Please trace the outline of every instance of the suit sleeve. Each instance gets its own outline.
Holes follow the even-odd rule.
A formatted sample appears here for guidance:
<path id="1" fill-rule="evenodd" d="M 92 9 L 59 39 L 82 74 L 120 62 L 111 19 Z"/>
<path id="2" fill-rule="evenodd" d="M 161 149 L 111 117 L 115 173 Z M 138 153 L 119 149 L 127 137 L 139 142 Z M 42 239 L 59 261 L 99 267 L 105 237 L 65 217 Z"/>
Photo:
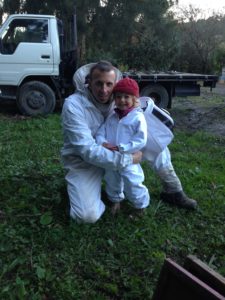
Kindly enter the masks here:
<path id="1" fill-rule="evenodd" d="M 107 169 L 118 170 L 123 168 L 133 163 L 133 157 L 129 154 L 122 154 L 118 152 L 113 152 L 97 144 L 92 134 L 90 129 L 87 124 L 84 110 L 80 107 L 73 106 L 70 102 L 66 100 L 63 107 L 62 116 L 62 124 L 64 136 L 64 140 L 66 140 L 66 143 L 64 143 L 64 154 L 66 151 L 67 146 L 70 150 L 70 154 L 80 156 L 84 161 L 99 167 Z"/>

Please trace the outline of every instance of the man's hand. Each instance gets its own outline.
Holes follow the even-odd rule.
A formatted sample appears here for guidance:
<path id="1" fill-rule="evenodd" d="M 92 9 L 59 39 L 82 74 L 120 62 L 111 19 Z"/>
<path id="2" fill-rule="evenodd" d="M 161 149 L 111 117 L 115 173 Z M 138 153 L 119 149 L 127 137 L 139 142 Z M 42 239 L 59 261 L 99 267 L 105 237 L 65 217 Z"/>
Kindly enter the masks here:
<path id="1" fill-rule="evenodd" d="M 133 158 L 133 163 L 136 164 L 140 163 L 142 158 L 142 152 L 140 151 L 137 152 L 132 154 Z"/>
<path id="2" fill-rule="evenodd" d="M 109 143 L 103 143 L 102 146 L 112 151 L 119 151 L 118 147 Z"/>

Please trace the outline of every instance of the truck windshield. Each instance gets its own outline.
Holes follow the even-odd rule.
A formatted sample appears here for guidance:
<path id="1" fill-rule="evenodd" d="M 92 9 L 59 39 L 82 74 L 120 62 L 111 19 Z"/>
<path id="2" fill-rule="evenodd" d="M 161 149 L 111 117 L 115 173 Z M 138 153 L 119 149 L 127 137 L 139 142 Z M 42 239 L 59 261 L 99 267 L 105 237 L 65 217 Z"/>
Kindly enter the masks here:
<path id="1" fill-rule="evenodd" d="M 14 19 L 5 30 L 2 35 L 1 40 L 2 38 L 2 44 L 1 53 L 4 54 L 13 54 L 15 51 L 20 42 L 39 43 L 44 43 L 48 42 L 48 20 L 44 19 Z"/>

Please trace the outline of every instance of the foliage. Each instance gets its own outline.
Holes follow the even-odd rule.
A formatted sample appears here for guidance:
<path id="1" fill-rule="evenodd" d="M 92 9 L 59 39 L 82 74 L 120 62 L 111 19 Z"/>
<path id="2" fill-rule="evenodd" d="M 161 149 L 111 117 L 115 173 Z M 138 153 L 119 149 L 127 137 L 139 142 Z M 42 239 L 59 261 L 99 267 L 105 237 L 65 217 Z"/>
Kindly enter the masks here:
<path id="1" fill-rule="evenodd" d="M 163 19 L 157 27 L 153 26 L 146 26 L 146 28 L 142 28 L 138 34 L 138 39 L 134 43 L 128 44 L 124 46 L 124 50 L 121 55 L 120 61 L 127 64 L 131 69 L 144 70 L 156 70 L 165 71 L 169 70 L 176 56 L 176 35 L 173 34 L 175 24 L 170 20 L 165 20 Z"/>
<path id="2" fill-rule="evenodd" d="M 215 53 L 215 71 L 216 69 L 217 73 L 220 73 L 222 69 L 223 67 L 224 69 L 225 63 L 225 41 L 218 45 L 218 46 Z"/>
<path id="3" fill-rule="evenodd" d="M 221 72 L 221 69 L 218 70 L 218 65 L 220 64 L 219 59 L 216 55 L 220 46 L 225 40 L 224 20 L 224 16 L 219 14 L 215 14 L 207 19 L 203 18 L 199 18 L 201 10 L 190 5 L 188 9 L 184 9 L 181 14 L 177 28 L 177 32 L 178 36 L 177 40 L 179 41 L 178 48 L 178 53 L 177 57 L 176 62 L 174 62 L 173 68 L 179 70 L 184 70 L 188 72 L 201 73 L 205 74 L 217 71 Z"/>
<path id="4" fill-rule="evenodd" d="M 2 23 L 3 11 L 3 5 L 2 0 L 0 0 L 0 25 Z"/>
<path id="5" fill-rule="evenodd" d="M 196 212 L 185 211 L 167 205 L 159 201 L 160 183 L 148 166 L 143 165 L 146 177 L 145 184 L 149 187 L 151 194 L 151 204 L 143 217 L 136 217 L 132 208 L 125 201 L 121 212 L 116 218 L 112 218 L 108 205 L 105 215 L 95 224 L 78 225 L 69 219 L 68 208 L 68 200 L 59 153 L 62 143 L 60 120 L 59 115 L 56 113 L 47 118 L 27 118 L 0 114 L 0 153 L 1 157 L 0 202 L 0 299 L 120 299 L 150 299 L 154 290 L 164 258 L 169 256 L 182 265 L 187 254 L 194 254 L 220 273 L 225 276 L 224 262 L 225 258 L 224 248 L 225 244 L 224 231 L 225 165 L 224 138 L 214 137 L 201 132 L 191 133 L 183 131 L 175 132 L 176 137 L 171 147 L 175 167 L 188 195 L 198 198 L 199 208 Z"/>

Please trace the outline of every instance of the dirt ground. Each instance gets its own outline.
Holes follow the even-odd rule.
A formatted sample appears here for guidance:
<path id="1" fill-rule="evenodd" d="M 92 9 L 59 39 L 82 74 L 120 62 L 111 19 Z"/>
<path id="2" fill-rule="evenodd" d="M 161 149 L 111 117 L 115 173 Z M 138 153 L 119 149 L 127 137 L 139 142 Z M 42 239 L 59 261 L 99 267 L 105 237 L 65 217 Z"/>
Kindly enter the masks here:
<path id="1" fill-rule="evenodd" d="M 199 130 L 205 131 L 211 134 L 214 134 L 220 136 L 225 137 L 225 84 L 217 84 L 217 87 L 211 91 L 209 88 L 201 88 L 201 97 L 190 97 L 174 98 L 172 107 L 170 110 L 171 115 L 175 122 L 175 128 L 188 130 L 193 132 Z"/>
<path id="2" fill-rule="evenodd" d="M 198 130 L 202 130 L 207 132 L 213 134 L 220 136 L 225 137 L 225 84 L 217 84 L 217 87 L 211 90 L 210 92 L 210 88 L 201 88 L 201 97 L 186 97 L 174 98 L 173 101 L 172 108 L 170 109 L 170 113 L 175 122 L 175 128 L 187 130 L 193 132 Z M 14 101 L 9 101 L 5 102 L 0 102 L 0 112 L 5 114 L 10 117 L 14 119 L 25 119 L 26 117 L 20 115 Z"/>

